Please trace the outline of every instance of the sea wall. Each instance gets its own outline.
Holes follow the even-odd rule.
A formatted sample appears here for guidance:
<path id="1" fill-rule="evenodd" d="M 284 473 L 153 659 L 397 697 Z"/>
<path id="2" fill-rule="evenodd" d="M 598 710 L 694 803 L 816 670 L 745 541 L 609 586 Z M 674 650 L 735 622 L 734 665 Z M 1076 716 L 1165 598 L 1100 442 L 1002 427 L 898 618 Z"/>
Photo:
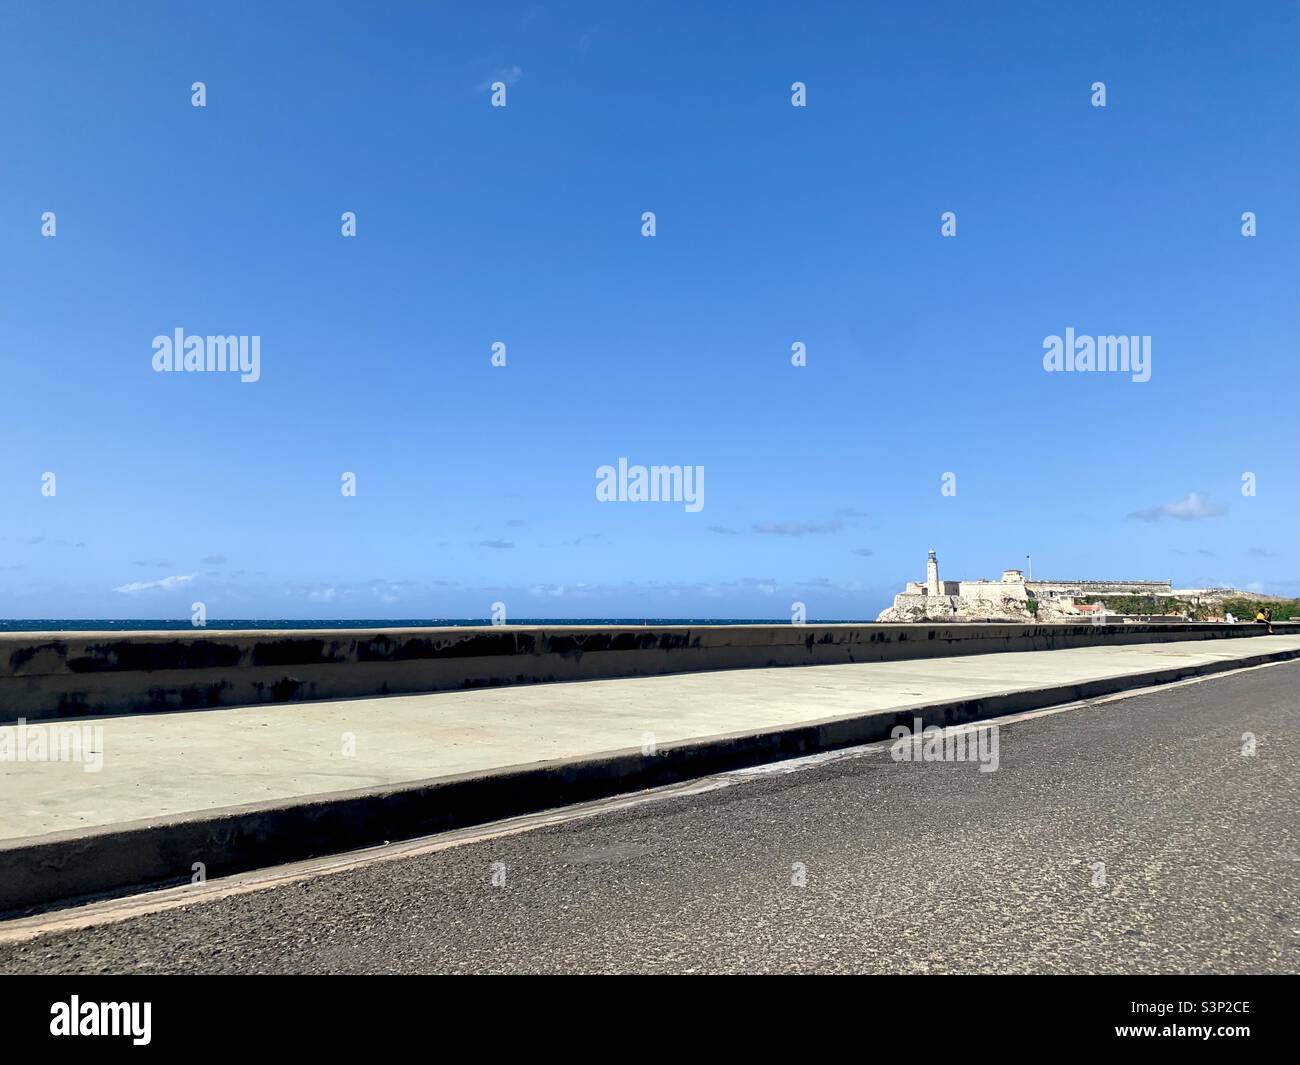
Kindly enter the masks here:
<path id="1" fill-rule="evenodd" d="M 121 633 L 0 633 L 0 724 L 22 717 L 29 720 L 395 694 L 494 686 L 714 670 L 845 663 L 1084 646 L 1263 635 L 1264 627 L 1251 624 L 861 624 L 820 625 L 666 626 L 517 626 L 375 630 L 210 630 Z"/>

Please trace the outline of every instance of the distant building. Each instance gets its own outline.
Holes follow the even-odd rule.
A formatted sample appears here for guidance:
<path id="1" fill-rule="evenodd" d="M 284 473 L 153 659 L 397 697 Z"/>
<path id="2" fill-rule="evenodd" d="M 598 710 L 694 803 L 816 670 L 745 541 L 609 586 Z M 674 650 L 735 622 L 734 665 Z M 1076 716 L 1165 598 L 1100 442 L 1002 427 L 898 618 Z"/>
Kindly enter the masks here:
<path id="1" fill-rule="evenodd" d="M 895 596 L 893 607 L 880 614 L 879 621 L 938 620 L 1024 620 L 1044 615 L 1056 620 L 1069 615 L 1082 616 L 1094 613 L 1094 607 L 1082 605 L 1101 595 L 1172 596 L 1172 580 L 1027 580 L 1020 569 L 1005 569 L 999 579 L 945 581 L 940 578 L 936 552 L 930 549 L 927 560 L 925 581 L 908 581 L 903 591 Z"/>

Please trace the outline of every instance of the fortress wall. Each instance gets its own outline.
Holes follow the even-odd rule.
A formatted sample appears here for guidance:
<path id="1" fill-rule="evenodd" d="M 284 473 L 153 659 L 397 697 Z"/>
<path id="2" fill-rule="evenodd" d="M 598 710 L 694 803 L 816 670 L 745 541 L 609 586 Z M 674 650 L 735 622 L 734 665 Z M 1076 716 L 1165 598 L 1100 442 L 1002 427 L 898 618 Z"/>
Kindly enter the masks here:
<path id="1" fill-rule="evenodd" d="M 1067 593 L 1077 591 L 1085 595 L 1123 594 L 1168 596 L 1173 594 L 1172 583 L 1167 581 L 1107 581 L 1086 580 L 1072 582 L 1050 581 L 1034 581 L 1026 582 L 1029 589 L 1037 594 L 1050 592 Z"/>
<path id="2" fill-rule="evenodd" d="M 996 600 L 1004 598 L 1013 598 L 1023 600 L 1027 598 L 1026 585 L 1022 582 L 1010 582 L 990 581 L 986 582 L 970 581 L 959 582 L 959 594 L 962 598 Z"/>

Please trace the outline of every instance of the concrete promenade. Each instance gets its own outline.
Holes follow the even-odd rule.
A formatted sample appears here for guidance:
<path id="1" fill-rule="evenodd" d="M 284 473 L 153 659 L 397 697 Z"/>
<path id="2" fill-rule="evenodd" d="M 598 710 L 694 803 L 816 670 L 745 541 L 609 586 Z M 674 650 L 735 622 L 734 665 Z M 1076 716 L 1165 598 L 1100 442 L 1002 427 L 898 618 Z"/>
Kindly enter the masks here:
<path id="1" fill-rule="evenodd" d="M 102 770 L 88 773 L 82 763 L 0 761 L 0 843 L 273 801 L 297 799 L 624 751 L 870 714 L 892 715 L 911 708 L 1174 668 L 1199 666 L 1275 652 L 1300 652 L 1300 634 L 1240 639 L 1162 643 L 781 669 L 756 669 L 294 704 L 217 709 L 42 723 L 47 728 L 102 727 Z"/>

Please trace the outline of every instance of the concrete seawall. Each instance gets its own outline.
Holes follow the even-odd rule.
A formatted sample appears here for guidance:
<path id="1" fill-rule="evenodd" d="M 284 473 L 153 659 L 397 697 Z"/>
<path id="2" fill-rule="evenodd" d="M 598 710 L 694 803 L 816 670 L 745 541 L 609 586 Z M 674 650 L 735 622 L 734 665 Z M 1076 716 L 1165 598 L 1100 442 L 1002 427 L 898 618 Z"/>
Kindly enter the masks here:
<path id="1" fill-rule="evenodd" d="M 883 624 L 604 627 L 593 626 L 445 628 L 374 630 L 210 630 L 121 633 L 0 633 L 0 723 L 37 719 L 357 697 L 534 683 L 642 676 L 729 669 L 857 663 L 984 653 L 1264 635 L 1263 626 L 1188 623 L 1139 625 Z"/>

